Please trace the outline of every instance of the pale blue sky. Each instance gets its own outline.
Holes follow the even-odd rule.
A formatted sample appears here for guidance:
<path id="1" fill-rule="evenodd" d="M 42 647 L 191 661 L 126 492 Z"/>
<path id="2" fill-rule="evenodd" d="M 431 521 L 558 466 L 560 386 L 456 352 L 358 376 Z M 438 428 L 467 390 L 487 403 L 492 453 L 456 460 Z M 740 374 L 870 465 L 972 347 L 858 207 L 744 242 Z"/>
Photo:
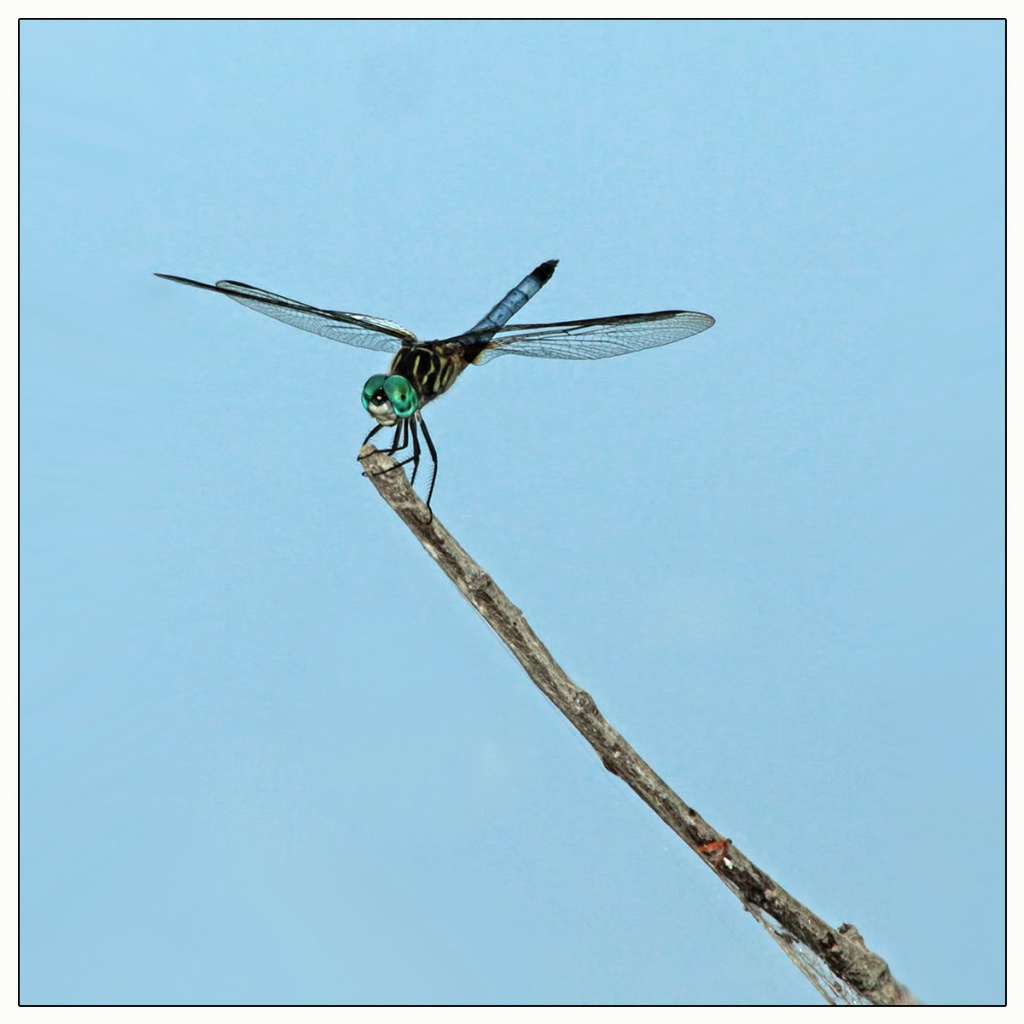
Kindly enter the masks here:
<path id="1" fill-rule="evenodd" d="M 608 772 L 537 691 L 361 477 L 354 456 L 369 425 L 358 391 L 388 358 L 300 333 L 219 298 L 158 280 L 151 272 L 243 280 L 318 305 L 394 318 L 426 338 L 464 330 L 540 260 L 560 258 L 556 275 L 519 318 L 534 322 L 669 308 L 709 311 L 717 326 L 682 344 L 597 364 L 507 359 L 470 371 L 427 416 L 441 459 L 434 511 L 518 604 L 563 666 L 663 777 L 758 864 L 833 925 L 852 921 L 903 982 L 929 1003 L 1003 1000 L 1003 24 L 996 22 L 153 22 L 25 22 L 22 27 L 22 365 L 21 996 L 26 1003 L 816 1003 L 815 993 L 708 870 Z"/>

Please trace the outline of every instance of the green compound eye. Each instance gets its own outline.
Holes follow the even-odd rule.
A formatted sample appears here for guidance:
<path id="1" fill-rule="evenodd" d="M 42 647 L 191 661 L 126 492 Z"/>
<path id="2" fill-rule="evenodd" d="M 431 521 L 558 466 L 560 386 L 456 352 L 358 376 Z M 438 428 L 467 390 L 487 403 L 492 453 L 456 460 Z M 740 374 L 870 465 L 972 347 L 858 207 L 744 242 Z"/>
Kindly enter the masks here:
<path id="1" fill-rule="evenodd" d="M 413 415 L 418 407 L 419 401 L 418 394 L 406 378 L 399 375 L 386 376 L 381 373 L 368 378 L 363 388 L 361 398 L 364 409 L 377 416 L 385 411 L 380 408 L 388 404 L 396 417 L 404 419 Z"/>
<path id="2" fill-rule="evenodd" d="M 393 408 L 396 415 L 400 418 L 408 418 L 416 411 L 419 401 L 416 391 L 405 377 L 398 375 L 393 375 L 385 379 L 383 383 L 383 389 Z"/>
<path id="3" fill-rule="evenodd" d="M 384 389 L 384 384 L 387 379 L 384 374 L 377 374 L 369 378 L 366 382 L 363 388 L 361 398 L 364 409 L 369 411 L 370 405 L 376 395 Z"/>

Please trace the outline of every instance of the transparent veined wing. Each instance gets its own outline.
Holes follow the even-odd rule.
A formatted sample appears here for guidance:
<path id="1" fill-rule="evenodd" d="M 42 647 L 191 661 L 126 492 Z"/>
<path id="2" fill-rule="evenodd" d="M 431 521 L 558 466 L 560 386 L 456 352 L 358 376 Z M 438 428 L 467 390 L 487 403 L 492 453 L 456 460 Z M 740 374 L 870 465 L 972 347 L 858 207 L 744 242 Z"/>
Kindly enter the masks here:
<path id="1" fill-rule="evenodd" d="M 361 314 L 320 309 L 280 295 L 239 282 L 223 280 L 211 285 L 173 275 L 157 274 L 158 277 L 221 294 L 257 311 L 295 327 L 343 343 L 377 351 L 394 353 L 405 344 L 413 343 L 417 340 L 414 334 L 393 321 Z"/>
<path id="2" fill-rule="evenodd" d="M 608 358 L 672 343 L 695 335 L 711 327 L 716 321 L 708 314 L 686 311 L 663 311 L 547 324 L 510 325 L 500 328 L 474 362 L 479 365 L 505 353 L 533 357 L 569 359 L 593 359 Z"/>

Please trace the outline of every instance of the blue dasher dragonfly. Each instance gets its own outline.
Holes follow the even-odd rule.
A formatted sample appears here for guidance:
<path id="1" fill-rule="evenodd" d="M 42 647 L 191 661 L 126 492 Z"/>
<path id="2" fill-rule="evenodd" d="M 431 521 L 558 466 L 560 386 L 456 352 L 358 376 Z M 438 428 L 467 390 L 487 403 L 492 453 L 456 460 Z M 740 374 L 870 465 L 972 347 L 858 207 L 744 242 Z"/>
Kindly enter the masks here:
<path id="1" fill-rule="evenodd" d="M 275 319 L 326 338 L 375 351 L 395 353 L 388 373 L 371 376 L 362 389 L 362 404 L 376 422 L 364 440 L 364 446 L 381 428 L 396 428 L 388 454 L 392 456 L 412 446 L 412 454 L 398 463 L 400 467 L 412 462 L 411 484 L 415 481 L 421 458 L 420 431 L 423 435 L 433 466 L 426 504 L 429 509 L 437 473 L 437 452 L 421 414 L 424 406 L 447 391 L 468 365 L 481 365 L 502 354 L 561 359 L 594 359 L 611 357 L 669 344 L 698 334 L 714 325 L 714 318 L 702 312 L 663 311 L 541 324 L 508 325 L 508 321 L 551 279 L 558 261 L 552 259 L 539 265 L 491 309 L 486 316 L 466 332 L 447 339 L 426 342 L 393 321 L 367 315 L 322 309 L 236 281 L 222 280 L 212 285 L 173 275 L 156 274 L 162 278 L 223 295 Z"/>

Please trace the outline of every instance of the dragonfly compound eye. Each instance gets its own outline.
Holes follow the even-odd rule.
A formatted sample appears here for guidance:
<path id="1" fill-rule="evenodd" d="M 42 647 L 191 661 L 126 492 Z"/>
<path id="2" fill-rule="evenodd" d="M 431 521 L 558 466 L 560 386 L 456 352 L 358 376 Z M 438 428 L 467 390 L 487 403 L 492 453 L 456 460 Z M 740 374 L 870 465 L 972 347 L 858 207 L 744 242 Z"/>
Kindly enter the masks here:
<path id="1" fill-rule="evenodd" d="M 408 380 L 400 375 L 393 375 L 385 379 L 383 386 L 384 391 L 390 401 L 396 415 L 400 418 L 408 418 L 416 411 L 419 401 L 417 393 Z"/>
<path id="2" fill-rule="evenodd" d="M 369 411 L 371 404 L 378 405 L 384 398 L 384 384 L 387 379 L 384 374 L 377 374 L 370 377 L 366 382 L 362 390 L 361 398 L 364 409 Z"/>

